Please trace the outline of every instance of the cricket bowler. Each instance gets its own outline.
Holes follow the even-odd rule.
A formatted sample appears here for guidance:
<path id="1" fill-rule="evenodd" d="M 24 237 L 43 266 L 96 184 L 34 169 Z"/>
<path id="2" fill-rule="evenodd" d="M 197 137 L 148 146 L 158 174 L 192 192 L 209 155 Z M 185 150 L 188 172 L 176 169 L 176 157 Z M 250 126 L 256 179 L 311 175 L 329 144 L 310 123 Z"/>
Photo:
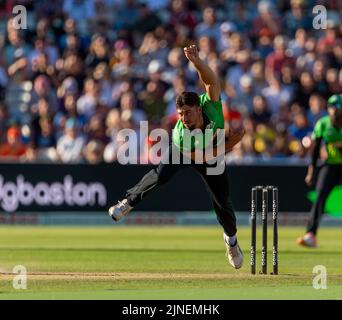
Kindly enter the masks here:
<path id="1" fill-rule="evenodd" d="M 243 261 L 243 255 L 238 243 L 236 217 L 230 197 L 230 192 L 226 166 L 221 174 L 208 174 L 207 170 L 212 164 L 203 154 L 203 162 L 199 163 L 195 161 L 195 147 L 191 143 L 191 148 L 186 150 L 182 148 L 184 137 L 184 132 L 198 130 L 204 134 L 208 128 L 213 131 L 213 156 L 218 157 L 220 153 L 214 142 L 216 131 L 224 130 L 224 120 L 220 95 L 221 90 L 219 79 L 206 63 L 199 56 L 197 47 L 193 45 L 184 48 L 185 57 L 192 63 L 205 87 L 206 92 L 200 95 L 193 92 L 184 92 L 176 98 L 176 105 L 178 120 L 173 131 L 171 145 L 164 156 L 170 161 L 161 161 L 159 165 L 150 171 L 133 187 L 126 191 L 125 198 L 109 209 L 109 214 L 114 221 L 118 221 L 126 215 L 151 192 L 169 181 L 179 171 L 190 166 L 201 176 L 208 189 L 217 218 L 224 231 L 223 235 L 229 263 L 236 269 L 241 268 Z M 245 130 L 241 129 L 225 129 L 225 133 L 223 155 L 231 150 L 242 138 Z M 182 162 L 176 165 L 172 161 L 172 154 L 180 149 L 181 158 L 187 157 L 191 159 L 190 164 Z M 203 148 L 207 147 L 204 143 Z"/>

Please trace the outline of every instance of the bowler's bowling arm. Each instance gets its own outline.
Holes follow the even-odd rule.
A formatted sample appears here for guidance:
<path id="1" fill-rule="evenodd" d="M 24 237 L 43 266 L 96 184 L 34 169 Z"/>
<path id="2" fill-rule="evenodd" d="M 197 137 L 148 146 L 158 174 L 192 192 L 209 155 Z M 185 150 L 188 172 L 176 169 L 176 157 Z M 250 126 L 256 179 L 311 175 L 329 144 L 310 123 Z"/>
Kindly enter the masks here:
<path id="1" fill-rule="evenodd" d="M 207 63 L 200 59 L 193 63 L 197 71 L 199 76 L 205 87 L 207 93 L 211 101 L 216 102 L 214 101 L 219 101 L 220 94 L 221 90 L 220 81 L 216 74 L 213 71 L 207 64 Z"/>

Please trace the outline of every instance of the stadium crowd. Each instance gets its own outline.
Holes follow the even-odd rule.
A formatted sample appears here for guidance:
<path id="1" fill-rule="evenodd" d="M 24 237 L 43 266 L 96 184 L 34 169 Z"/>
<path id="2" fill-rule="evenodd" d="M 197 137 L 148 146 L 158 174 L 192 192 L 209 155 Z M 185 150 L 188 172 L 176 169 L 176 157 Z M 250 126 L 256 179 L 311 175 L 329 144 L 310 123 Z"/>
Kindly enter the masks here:
<path id="1" fill-rule="evenodd" d="M 242 141 L 227 158 L 228 162 L 251 161 L 258 159 L 287 159 L 295 161 L 306 159 L 310 145 L 310 135 L 317 119 L 326 113 L 326 100 L 332 94 L 342 94 L 342 43 L 341 4 L 338 0 L 321 1 L 307 0 L 275 1 L 241 0 L 237 1 L 173 0 L 53 0 L 9 0 L 0 2 L 0 160 L 5 161 L 41 161 L 69 163 L 96 163 L 117 161 L 120 129 L 126 128 L 135 129 L 139 137 L 139 121 L 148 120 L 149 129 L 164 128 L 170 132 L 177 119 L 174 98 L 184 90 L 203 92 L 198 76 L 183 54 L 183 47 L 195 42 L 202 56 L 221 78 L 224 113 L 227 126 L 244 126 L 246 133 Z M 27 30 L 14 28 L 12 8 L 18 4 L 24 5 L 28 11 Z M 328 15 L 326 29 L 314 29 L 312 8 L 317 4 L 325 5 Z M 146 160 L 149 148 L 154 142 L 148 139 L 142 141 L 138 153 Z"/>

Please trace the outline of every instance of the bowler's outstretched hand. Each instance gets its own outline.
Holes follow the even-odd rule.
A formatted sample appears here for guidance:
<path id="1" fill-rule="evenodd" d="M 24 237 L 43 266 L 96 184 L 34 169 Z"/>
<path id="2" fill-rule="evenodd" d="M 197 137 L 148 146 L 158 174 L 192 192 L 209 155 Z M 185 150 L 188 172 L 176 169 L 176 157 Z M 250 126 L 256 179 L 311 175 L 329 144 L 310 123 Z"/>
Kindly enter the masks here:
<path id="1" fill-rule="evenodd" d="M 194 63 L 195 63 L 200 59 L 199 57 L 199 53 L 198 49 L 196 45 L 190 45 L 192 46 L 185 47 L 184 50 L 185 55 L 188 60 Z"/>

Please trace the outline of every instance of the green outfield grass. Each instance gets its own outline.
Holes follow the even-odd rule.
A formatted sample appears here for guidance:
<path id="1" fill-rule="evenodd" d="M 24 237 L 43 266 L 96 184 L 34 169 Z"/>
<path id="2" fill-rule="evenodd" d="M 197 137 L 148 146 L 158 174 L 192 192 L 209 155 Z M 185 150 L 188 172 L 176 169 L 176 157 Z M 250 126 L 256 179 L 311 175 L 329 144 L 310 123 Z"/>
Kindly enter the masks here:
<path id="1" fill-rule="evenodd" d="M 225 251 L 221 229 L 217 227 L 128 227 L 121 226 L 104 227 L 10 227 L 2 226 L 0 230 L 0 299 L 223 299 L 342 299 L 342 229 L 326 228 L 320 230 L 318 249 L 299 248 L 295 243 L 295 238 L 303 233 L 303 228 L 279 228 L 279 276 L 257 275 L 253 276 L 249 274 L 249 256 L 250 234 L 249 228 L 240 228 L 238 234 L 240 244 L 244 252 L 244 267 L 238 271 L 229 266 L 225 257 Z M 15 265 L 24 265 L 28 270 L 27 289 L 21 291 L 13 289 L 12 284 L 13 275 L 9 274 Z M 313 269 L 317 265 L 324 265 L 328 271 L 327 290 L 315 290 L 312 285 Z M 269 233 L 269 249 L 271 249 L 271 233 Z M 271 268 L 271 254 L 269 254 L 269 271 Z M 258 254 L 258 269 L 260 269 L 260 254 Z"/>

